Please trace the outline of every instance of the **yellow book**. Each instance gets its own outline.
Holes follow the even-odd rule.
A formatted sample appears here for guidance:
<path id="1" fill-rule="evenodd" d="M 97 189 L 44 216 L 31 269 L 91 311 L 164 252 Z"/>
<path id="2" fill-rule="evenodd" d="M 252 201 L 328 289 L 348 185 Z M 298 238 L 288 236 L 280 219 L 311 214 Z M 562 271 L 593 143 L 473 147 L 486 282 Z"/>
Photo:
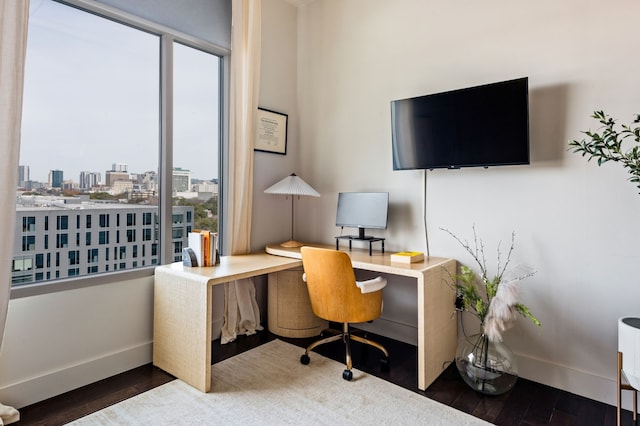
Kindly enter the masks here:
<path id="1" fill-rule="evenodd" d="M 425 258 L 423 252 L 411 251 L 403 251 L 405 252 L 400 252 L 392 254 L 390 258 L 391 262 L 404 263 L 413 263 L 421 261 Z"/>

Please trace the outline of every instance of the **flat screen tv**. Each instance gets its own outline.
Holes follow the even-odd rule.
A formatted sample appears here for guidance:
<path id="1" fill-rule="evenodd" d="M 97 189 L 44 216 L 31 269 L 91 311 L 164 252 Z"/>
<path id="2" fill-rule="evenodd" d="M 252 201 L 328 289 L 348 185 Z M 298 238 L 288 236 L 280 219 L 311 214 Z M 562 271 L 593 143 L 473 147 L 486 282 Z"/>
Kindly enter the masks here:
<path id="1" fill-rule="evenodd" d="M 528 77 L 394 101 L 391 102 L 392 142 L 393 170 L 477 167 L 529 164 Z"/>
<path id="2" fill-rule="evenodd" d="M 388 202 L 389 194 L 386 192 L 342 192 L 338 194 L 338 199 L 336 217 L 336 226 L 352 228 L 358 228 L 359 233 L 357 239 L 363 239 L 372 238 L 365 235 L 365 229 L 386 229 L 387 225 L 388 207 Z"/>

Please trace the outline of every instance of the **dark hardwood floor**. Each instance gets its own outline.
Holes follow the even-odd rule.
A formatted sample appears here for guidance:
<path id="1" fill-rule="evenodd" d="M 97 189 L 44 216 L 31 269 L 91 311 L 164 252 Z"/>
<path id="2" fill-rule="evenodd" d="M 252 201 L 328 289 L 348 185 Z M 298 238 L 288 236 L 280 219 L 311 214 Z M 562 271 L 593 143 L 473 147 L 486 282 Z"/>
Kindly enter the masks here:
<path id="1" fill-rule="evenodd" d="M 615 407 L 520 378 L 512 390 L 505 394 L 495 397 L 484 396 L 470 389 L 460 378 L 454 365 L 449 365 L 436 381 L 425 391 L 417 390 L 417 349 L 413 346 L 379 336 L 368 335 L 388 349 L 391 355 L 390 370 L 381 372 L 378 351 L 372 348 L 363 350 L 359 344 L 353 344 L 354 367 L 384 379 L 429 398 L 498 425 L 616 425 L 616 411 Z M 21 419 L 16 425 L 61 425 L 175 379 L 161 370 L 149 364 L 47 400 L 20 409 Z M 245 351 L 276 338 L 266 330 L 252 336 L 242 336 L 230 344 L 221 345 L 219 341 L 213 342 L 214 363 Z M 318 347 L 317 352 L 343 363 L 343 347 L 341 341 Z M 281 339 L 302 347 L 315 339 Z M 622 425 L 634 425 L 630 411 L 624 411 Z M 335 373 L 341 375 L 341 369 Z"/>

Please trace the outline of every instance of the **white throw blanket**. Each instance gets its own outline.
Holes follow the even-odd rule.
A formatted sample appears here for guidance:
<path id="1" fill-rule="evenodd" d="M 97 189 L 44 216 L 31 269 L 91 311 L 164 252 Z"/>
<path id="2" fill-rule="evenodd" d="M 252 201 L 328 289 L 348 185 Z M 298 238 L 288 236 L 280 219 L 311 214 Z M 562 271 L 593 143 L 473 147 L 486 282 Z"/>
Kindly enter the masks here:
<path id="1" fill-rule="evenodd" d="M 260 323 L 260 314 L 256 299 L 255 285 L 251 279 L 243 279 L 230 282 L 224 284 L 225 294 L 225 304 L 224 309 L 223 324 L 221 332 L 221 344 L 232 342 L 236 339 L 238 334 L 251 335 L 263 329 Z"/>
<path id="2" fill-rule="evenodd" d="M 0 425 L 4 425 L 16 422 L 19 420 L 19 411 L 14 408 L 6 405 L 0 404 Z"/>

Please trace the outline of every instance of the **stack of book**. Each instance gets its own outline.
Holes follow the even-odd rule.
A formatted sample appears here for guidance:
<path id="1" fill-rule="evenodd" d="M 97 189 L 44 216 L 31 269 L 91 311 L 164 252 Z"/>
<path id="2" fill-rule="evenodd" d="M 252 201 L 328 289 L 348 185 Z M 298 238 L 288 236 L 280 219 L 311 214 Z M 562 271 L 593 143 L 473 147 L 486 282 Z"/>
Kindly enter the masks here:
<path id="1" fill-rule="evenodd" d="M 219 260 L 217 247 L 218 243 L 218 235 L 217 233 L 205 230 L 194 230 L 188 234 L 188 244 L 195 254 L 197 262 L 197 265 L 192 266 L 215 266 Z"/>

